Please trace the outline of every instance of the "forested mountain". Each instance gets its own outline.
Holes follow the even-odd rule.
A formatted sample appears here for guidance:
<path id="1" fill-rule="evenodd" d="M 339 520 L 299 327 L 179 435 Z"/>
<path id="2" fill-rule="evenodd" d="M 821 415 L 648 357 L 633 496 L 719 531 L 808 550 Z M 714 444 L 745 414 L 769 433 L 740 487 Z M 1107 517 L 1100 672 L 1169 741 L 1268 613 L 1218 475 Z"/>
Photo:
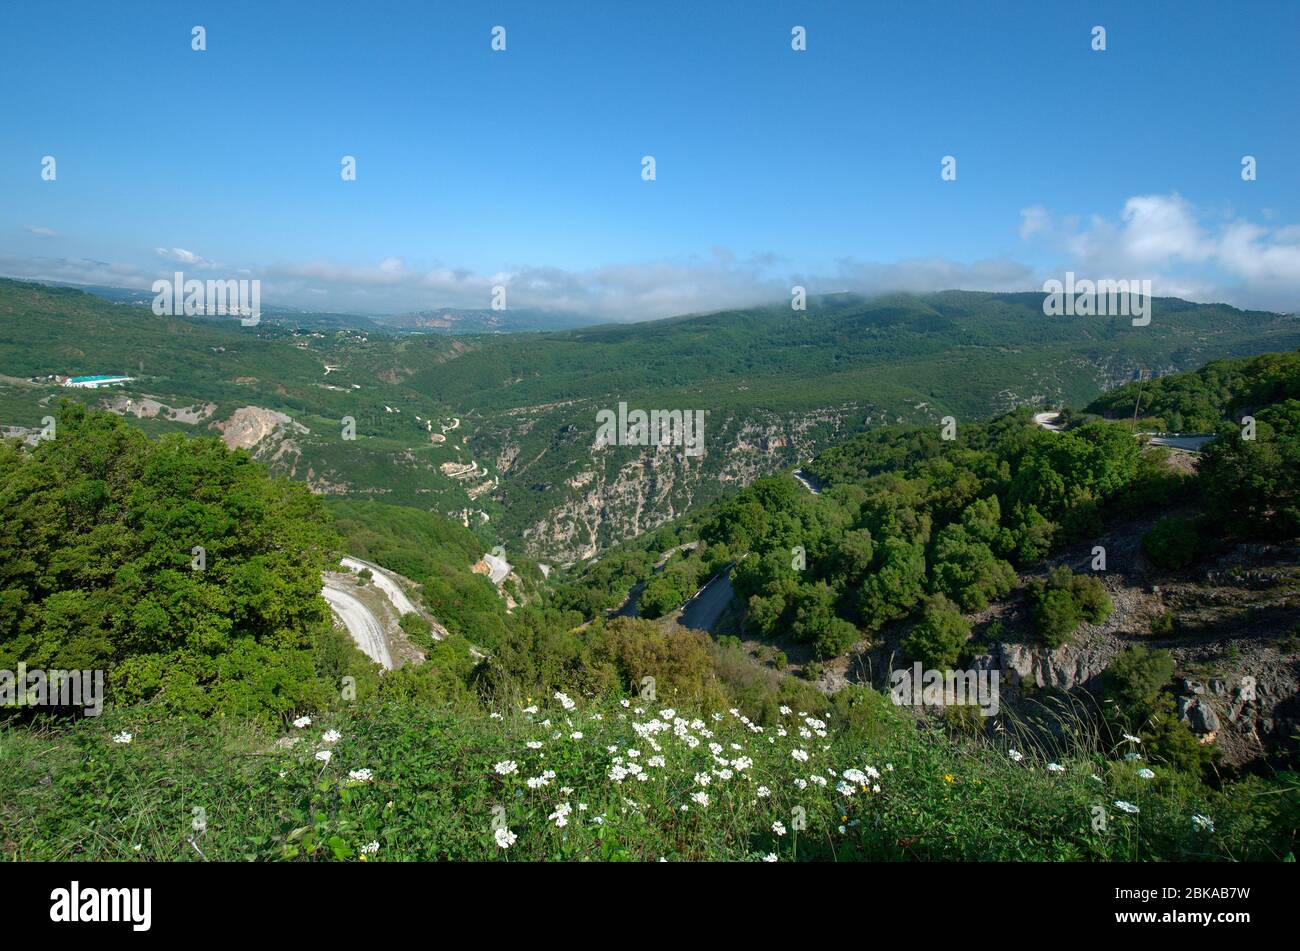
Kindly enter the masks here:
<path id="1" fill-rule="evenodd" d="M 59 388 L 27 377 L 123 372 L 136 378 L 120 390 L 73 392 L 74 397 L 123 413 L 150 432 L 221 432 L 229 445 L 246 447 L 271 467 L 332 495 L 373 498 L 432 510 L 466 523 L 486 541 L 562 563 L 589 556 L 762 476 L 804 461 L 836 440 L 884 423 L 970 421 L 1020 405 L 1081 405 L 1146 368 L 1158 374 L 1197 367 L 1209 360 L 1300 346 L 1300 322 L 1292 317 L 1159 298 L 1149 327 L 1133 327 L 1127 318 L 1049 318 L 1042 314 L 1042 295 L 953 292 L 871 299 L 840 295 L 812 300 L 805 312 L 776 307 L 550 333 L 479 336 L 391 335 L 353 329 L 325 330 L 164 318 L 68 289 L 0 280 L 0 424 L 36 428 Z M 679 447 L 596 446 L 597 414 L 622 403 L 633 409 L 702 411 L 705 419 L 703 456 L 687 457 Z M 355 439 L 345 439 L 345 417 L 355 421 Z"/>

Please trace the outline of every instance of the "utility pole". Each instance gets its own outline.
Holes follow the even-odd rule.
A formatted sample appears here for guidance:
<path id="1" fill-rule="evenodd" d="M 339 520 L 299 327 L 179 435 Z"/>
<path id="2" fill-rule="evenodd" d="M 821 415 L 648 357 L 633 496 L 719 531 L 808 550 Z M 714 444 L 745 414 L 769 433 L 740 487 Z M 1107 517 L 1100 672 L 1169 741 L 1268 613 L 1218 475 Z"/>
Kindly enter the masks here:
<path id="1" fill-rule="evenodd" d="M 1139 387 L 1137 397 L 1135 401 L 1135 406 L 1133 418 L 1131 425 L 1131 431 L 1136 433 L 1136 425 L 1144 381 L 1148 380 L 1149 372 L 1147 368 L 1143 367 L 1139 369 Z"/>

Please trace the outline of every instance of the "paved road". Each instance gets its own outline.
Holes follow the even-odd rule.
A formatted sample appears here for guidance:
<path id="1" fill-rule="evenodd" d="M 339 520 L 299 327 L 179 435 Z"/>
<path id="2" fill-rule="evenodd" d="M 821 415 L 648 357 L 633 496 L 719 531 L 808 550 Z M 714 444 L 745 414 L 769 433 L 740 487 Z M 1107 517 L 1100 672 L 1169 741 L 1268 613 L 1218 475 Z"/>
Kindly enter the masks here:
<path id="1" fill-rule="evenodd" d="M 798 469 L 793 472 L 794 477 L 814 495 L 820 494 L 821 490 L 813 477 L 803 469 Z"/>
<path id="2" fill-rule="evenodd" d="M 733 591 L 728 570 L 710 580 L 686 605 L 677 622 L 682 626 L 712 632 L 724 612 L 733 598 Z"/>
<path id="3" fill-rule="evenodd" d="M 665 566 L 674 554 L 687 551 L 694 550 L 699 544 L 698 540 L 693 540 L 682 544 L 661 553 L 653 567 L 657 571 Z"/>
<path id="4" fill-rule="evenodd" d="M 340 561 L 344 567 L 357 572 L 363 569 L 370 569 L 374 585 L 384 593 L 400 615 L 416 613 L 417 609 L 407 596 L 399 583 L 382 568 L 374 564 L 351 557 L 345 557 Z"/>
<path id="5" fill-rule="evenodd" d="M 1195 453 L 1199 453 L 1204 445 L 1216 437 L 1212 434 L 1156 433 L 1143 432 L 1134 436 L 1148 436 L 1150 445 L 1163 446 Z M 1053 422 L 1060 417 L 1060 412 L 1042 412 L 1034 415 L 1035 424 L 1049 431 L 1060 432 L 1062 428 Z"/>
<path id="6" fill-rule="evenodd" d="M 494 584 L 499 585 L 503 582 L 510 573 L 512 569 L 511 564 L 504 558 L 488 553 L 483 556 L 483 560 L 489 569 L 489 576 Z"/>
<path id="7" fill-rule="evenodd" d="M 1200 452 L 1204 445 L 1214 439 L 1214 435 L 1196 434 L 1176 434 L 1156 435 L 1152 434 L 1148 442 L 1152 445 L 1164 446 L 1196 453 Z"/>
<path id="8" fill-rule="evenodd" d="M 394 669 L 382 623 L 363 603 L 351 594 L 326 581 L 321 593 L 334 613 L 343 623 L 360 649 L 369 657 L 388 670 Z"/>
<path id="9" fill-rule="evenodd" d="M 1050 431 L 1059 432 L 1063 428 L 1055 422 L 1060 416 L 1060 412 L 1049 412 L 1036 413 L 1033 418 L 1035 425 Z"/>

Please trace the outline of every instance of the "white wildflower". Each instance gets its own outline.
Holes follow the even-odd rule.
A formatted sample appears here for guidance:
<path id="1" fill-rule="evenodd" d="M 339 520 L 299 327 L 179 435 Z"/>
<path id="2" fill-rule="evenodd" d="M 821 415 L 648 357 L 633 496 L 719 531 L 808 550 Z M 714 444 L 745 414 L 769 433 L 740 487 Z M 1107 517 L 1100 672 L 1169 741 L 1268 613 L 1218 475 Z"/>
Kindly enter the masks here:
<path id="1" fill-rule="evenodd" d="M 568 818 L 572 811 L 570 804 L 566 802 L 560 804 L 547 818 L 555 823 L 557 828 L 564 828 L 568 823 Z"/>

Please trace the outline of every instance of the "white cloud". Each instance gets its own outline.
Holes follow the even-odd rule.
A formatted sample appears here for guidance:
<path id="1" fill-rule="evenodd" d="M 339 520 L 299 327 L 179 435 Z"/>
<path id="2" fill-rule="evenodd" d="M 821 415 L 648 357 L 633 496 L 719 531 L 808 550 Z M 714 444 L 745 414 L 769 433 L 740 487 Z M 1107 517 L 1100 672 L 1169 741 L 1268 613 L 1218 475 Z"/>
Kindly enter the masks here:
<path id="1" fill-rule="evenodd" d="M 51 228 L 40 226 L 26 225 L 25 230 L 36 237 L 43 238 L 52 238 L 57 236 L 57 232 Z"/>
<path id="2" fill-rule="evenodd" d="M 204 258 L 188 250 L 181 248 L 172 248 L 168 249 L 159 247 L 154 249 L 155 255 L 164 260 L 202 269 L 211 269 L 217 266 L 215 262 Z"/>
<path id="3" fill-rule="evenodd" d="M 1050 218 L 1047 209 L 1041 205 L 1035 205 L 1020 210 L 1021 222 L 1019 230 L 1020 239 L 1027 239 L 1033 235 L 1046 230 L 1050 225 Z"/>
<path id="4" fill-rule="evenodd" d="M 1058 271 L 1070 269 L 1084 277 L 1122 279 L 1150 279 L 1157 294 L 1280 310 L 1300 310 L 1300 227 L 1255 224 L 1244 219 L 1210 215 L 1176 194 L 1133 196 L 1126 201 L 1117 219 L 1093 214 L 1082 227 L 1077 218 L 1064 218 L 1056 225 L 1042 206 L 1022 210 L 1022 219 L 1042 224 L 1022 236 L 1039 237 L 1064 255 Z"/>
<path id="5" fill-rule="evenodd" d="M 767 258 L 757 258 L 738 262 L 714 248 L 709 259 L 686 259 L 608 265 L 579 272 L 544 266 L 523 266 L 488 274 L 438 265 L 421 269 L 410 267 L 400 258 L 389 256 L 373 267 L 314 262 L 275 265 L 259 271 L 266 299 L 275 293 L 291 296 L 328 288 L 334 308 L 415 309 L 438 307 L 489 308 L 494 286 L 506 286 L 508 306 L 580 313 L 613 320 L 647 319 L 703 310 L 751 305 L 789 295 L 789 284 L 766 274 Z"/>
<path id="6" fill-rule="evenodd" d="M 264 303 L 369 313 L 440 308 L 487 309 L 495 286 L 506 286 L 508 307 L 576 313 L 613 321 L 641 320 L 787 301 L 793 284 L 803 285 L 811 295 L 848 291 L 866 294 L 901 291 L 924 292 L 951 289 L 1005 291 L 1041 289 L 1043 280 L 1073 270 L 1079 277 L 1151 280 L 1157 294 L 1276 310 L 1300 311 L 1300 227 L 1260 213 L 1261 223 L 1205 213 L 1177 194 L 1131 196 L 1113 216 L 1059 214 L 1038 203 L 1020 211 L 1018 229 L 1039 266 L 1004 256 L 967 262 L 938 257 L 881 262 L 844 257 L 820 273 L 803 273 L 772 251 L 743 256 L 721 245 L 678 258 L 616 263 L 576 271 L 531 262 L 485 273 L 438 262 L 417 264 L 396 253 L 371 264 L 318 261 L 222 265 L 184 248 L 155 248 L 147 264 L 140 266 L 82 258 L 0 258 L 0 273 L 35 279 L 146 288 L 175 267 L 220 276 L 261 279 Z"/>
<path id="7" fill-rule="evenodd" d="M 1038 289 L 1042 284 L 1032 267 L 1006 258 L 990 259 L 966 263 L 940 258 L 906 260 L 890 263 L 867 262 L 845 259 L 839 263 L 839 290 L 870 294 L 905 291 L 920 293 L 953 289 L 994 291 L 1009 291 Z M 809 289 L 820 293 L 815 283 Z"/>
<path id="8" fill-rule="evenodd" d="M 85 258 L 20 258 L 0 255 L 0 274 L 20 279 L 77 284 L 101 285 L 133 288 L 148 287 L 152 278 L 139 268 L 128 264 L 108 262 Z"/>

